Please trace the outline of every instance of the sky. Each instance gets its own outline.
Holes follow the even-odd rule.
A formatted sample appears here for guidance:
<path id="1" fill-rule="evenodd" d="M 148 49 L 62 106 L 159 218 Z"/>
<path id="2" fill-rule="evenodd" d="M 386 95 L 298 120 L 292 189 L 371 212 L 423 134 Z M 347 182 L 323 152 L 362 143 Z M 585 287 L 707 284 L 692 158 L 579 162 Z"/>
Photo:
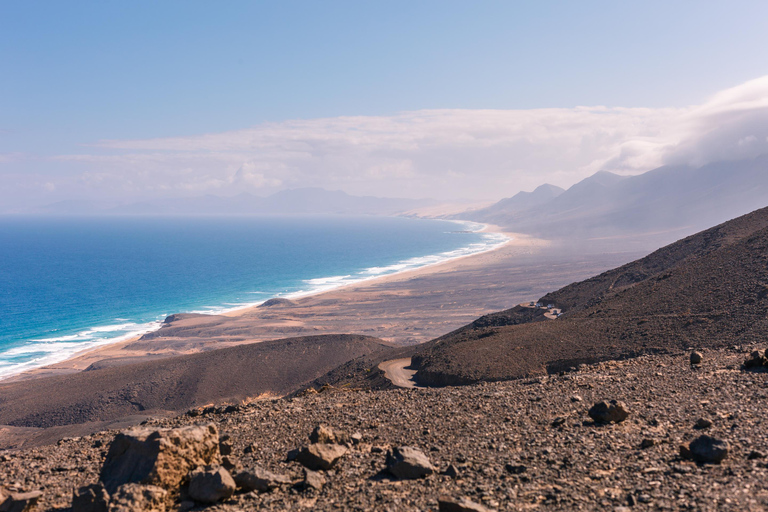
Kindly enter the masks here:
<path id="1" fill-rule="evenodd" d="M 154 198 L 247 192 L 263 196 L 281 189 L 316 186 L 358 194 L 450 200 L 496 200 L 547 182 L 566 187 L 601 169 L 632 175 L 665 164 L 700 165 L 714 159 L 747 158 L 766 151 L 768 95 L 768 3 L 761 1 L 482 1 L 305 1 L 284 0 L 240 2 L 150 1 L 106 2 L 7 1 L 0 3 L 0 213 L 66 200 L 97 200 L 122 203 Z"/>

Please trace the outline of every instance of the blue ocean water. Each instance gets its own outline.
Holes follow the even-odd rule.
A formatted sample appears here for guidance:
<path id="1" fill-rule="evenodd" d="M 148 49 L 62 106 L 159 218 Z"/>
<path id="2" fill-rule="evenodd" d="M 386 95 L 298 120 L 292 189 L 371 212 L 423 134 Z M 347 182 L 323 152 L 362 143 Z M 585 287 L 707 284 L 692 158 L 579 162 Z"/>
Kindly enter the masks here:
<path id="1" fill-rule="evenodd" d="M 259 303 L 276 296 L 295 297 L 491 249 L 507 240 L 499 234 L 479 233 L 480 225 L 447 221 L 378 217 L 304 217 L 194 218 L 0 218 L 0 378 L 68 358 L 76 352 L 152 330 L 169 314 L 180 312 L 220 312 Z"/>

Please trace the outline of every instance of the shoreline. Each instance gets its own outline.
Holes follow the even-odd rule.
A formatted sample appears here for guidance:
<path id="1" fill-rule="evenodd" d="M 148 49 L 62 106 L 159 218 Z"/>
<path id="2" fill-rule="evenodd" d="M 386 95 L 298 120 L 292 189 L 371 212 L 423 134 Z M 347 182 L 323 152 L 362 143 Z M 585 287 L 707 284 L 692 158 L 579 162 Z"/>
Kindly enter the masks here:
<path id="1" fill-rule="evenodd" d="M 533 239 L 526 235 L 506 232 L 498 226 L 457 220 L 449 222 L 466 225 L 482 226 L 482 228 L 472 232 L 503 235 L 506 239 L 483 250 L 443 258 L 438 261 L 379 275 L 373 275 L 338 284 L 322 289 L 294 292 L 284 295 L 276 295 L 270 298 L 283 298 L 293 301 L 314 298 L 333 293 L 343 293 L 361 286 L 380 285 L 387 283 L 394 283 L 439 272 L 448 267 L 459 264 L 471 258 L 480 257 L 499 250 L 515 242 L 524 243 Z M 21 371 L 0 377 L 0 384 L 66 373 L 75 373 L 86 369 L 94 360 L 117 359 L 126 358 L 122 350 L 126 347 L 137 342 L 145 335 L 157 331 L 163 327 L 163 321 L 158 321 L 155 329 L 143 330 L 135 334 L 132 333 L 99 342 L 94 346 L 77 351 L 60 360 L 25 369 Z M 207 315 L 233 318 L 244 317 L 257 310 L 267 300 L 227 309 L 220 312 L 213 311 L 204 313 L 200 311 L 194 312 Z M 458 249 L 418 258 L 438 258 L 443 255 L 470 249 L 470 245 Z M 150 354 L 138 354 L 130 358 L 138 361 L 149 358 Z M 408 259 L 390 266 L 405 265 Z M 320 279 L 333 279 L 333 277 Z"/>

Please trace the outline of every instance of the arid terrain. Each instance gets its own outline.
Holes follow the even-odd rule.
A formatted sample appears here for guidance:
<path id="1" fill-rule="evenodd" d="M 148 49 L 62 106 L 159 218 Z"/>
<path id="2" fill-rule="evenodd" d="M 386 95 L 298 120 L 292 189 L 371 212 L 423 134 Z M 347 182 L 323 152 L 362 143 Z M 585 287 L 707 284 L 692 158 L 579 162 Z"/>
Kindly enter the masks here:
<path id="1" fill-rule="evenodd" d="M 248 468 L 263 467 L 290 479 L 271 492 L 237 491 L 232 498 L 209 507 L 186 503 L 198 510 L 437 510 L 439 496 L 465 497 L 492 510 L 765 510 L 768 505 L 767 475 L 768 435 L 764 427 L 768 414 L 763 403 L 768 394 L 768 373 L 740 369 L 750 347 L 703 352 L 702 364 L 692 368 L 687 355 L 646 356 L 625 361 L 582 366 L 574 372 L 531 379 L 457 387 L 369 392 L 329 388 L 317 393 L 286 399 L 261 400 L 234 407 L 211 407 L 169 419 L 149 419 L 145 426 L 153 428 L 214 423 L 222 436 L 229 435 L 232 452 L 227 461 Z M 39 510 L 66 510 L 70 506 L 73 488 L 96 482 L 114 430 L 31 449 L 0 454 L 0 469 L 5 484 L 24 491 L 43 490 Z M 349 451 L 329 471 L 320 471 L 327 483 L 320 489 L 302 490 L 302 464 L 285 460 L 289 451 L 308 444 L 307 435 L 321 423 L 356 437 Z M 387 449 L 405 444 L 423 450 L 435 468 L 434 474 L 415 480 L 398 480 L 384 473 Z M 698 464 L 680 457 L 679 445 L 703 434 L 727 441 L 730 450 L 721 464 Z M 620 424 L 598 425 L 586 414 L 593 403 L 611 398 L 624 401 L 630 416 Z M 711 420 L 711 427 L 696 428 L 698 419 Z"/>

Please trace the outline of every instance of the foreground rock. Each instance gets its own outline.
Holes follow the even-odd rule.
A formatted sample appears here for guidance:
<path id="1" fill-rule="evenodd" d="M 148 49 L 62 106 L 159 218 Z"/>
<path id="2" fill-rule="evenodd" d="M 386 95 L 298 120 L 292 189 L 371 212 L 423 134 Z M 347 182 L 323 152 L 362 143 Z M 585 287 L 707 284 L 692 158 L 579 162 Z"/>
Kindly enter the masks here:
<path id="1" fill-rule="evenodd" d="M 248 492 L 252 491 L 267 492 L 283 485 L 287 485 L 291 483 L 290 478 L 284 475 L 278 475 L 260 467 L 255 467 L 241 472 L 236 475 L 234 480 L 238 488 Z"/>
<path id="2" fill-rule="evenodd" d="M 701 352 L 697 351 L 692 351 L 690 355 L 690 364 L 693 365 L 697 365 L 701 364 L 703 359 L 703 355 Z"/>
<path id="3" fill-rule="evenodd" d="M 222 467 L 206 467 L 197 469 L 190 474 L 188 492 L 190 497 L 196 501 L 201 503 L 212 504 L 229 498 L 234 494 L 236 487 L 235 482 L 227 470 Z"/>
<path id="4" fill-rule="evenodd" d="M 609 403 L 604 401 L 596 403 L 593 407 L 589 409 L 588 414 L 595 422 L 604 424 L 613 423 L 619 423 L 625 420 L 629 414 L 625 404 L 620 401 L 612 400 Z"/>
<path id="5" fill-rule="evenodd" d="M 337 461 L 347 453 L 348 449 L 344 446 L 333 444 L 328 444 L 316 443 L 304 448 L 297 455 L 296 460 L 310 470 L 329 470 L 335 465 Z"/>
<path id="6" fill-rule="evenodd" d="M 130 483 L 120 486 L 111 498 L 109 508 L 109 512 L 166 512 L 167 491 L 159 487 L 151 485 L 142 485 Z"/>
<path id="7" fill-rule="evenodd" d="M 689 459 L 702 463 L 711 463 L 718 464 L 728 456 L 730 447 L 728 442 L 706 435 L 702 435 L 691 442 L 680 446 L 680 453 L 681 457 Z"/>
<path id="8" fill-rule="evenodd" d="M 309 437 L 311 443 L 316 444 L 316 443 L 327 444 L 348 445 L 352 442 L 351 438 L 348 434 L 332 428 L 326 425 L 321 424 L 313 430 Z"/>
<path id="9" fill-rule="evenodd" d="M 387 455 L 386 467 L 387 471 L 397 478 L 403 480 L 420 478 L 433 473 L 435 468 L 423 452 L 413 447 L 404 446 L 395 448 Z"/>
<path id="10" fill-rule="evenodd" d="M 106 512 L 108 509 L 110 497 L 104 487 L 100 482 L 82 487 L 73 492 L 72 508 L 72 512 Z"/>
<path id="11" fill-rule="evenodd" d="M 22 493 L 11 492 L 6 494 L 0 488 L 0 512 L 27 512 L 33 510 L 36 506 L 37 502 L 41 498 L 43 493 L 41 491 L 37 491 Z"/>
<path id="12" fill-rule="evenodd" d="M 438 499 L 439 511 L 442 512 L 492 512 L 491 509 L 472 501 L 467 498 L 461 498 L 457 499 L 449 497 L 441 497 Z"/>
<path id="13" fill-rule="evenodd" d="M 766 351 L 753 351 L 748 358 L 744 361 L 743 366 L 748 369 L 761 368 L 768 366 L 768 350 Z"/>
<path id="14" fill-rule="evenodd" d="M 321 473 L 304 468 L 304 477 L 302 483 L 302 488 L 307 489 L 312 489 L 319 490 L 323 488 L 326 483 L 326 479 Z"/>
<path id="15" fill-rule="evenodd" d="M 193 426 L 171 429 L 138 428 L 118 434 L 110 446 L 101 473 L 100 479 L 109 493 L 114 493 L 119 486 L 128 483 L 135 483 L 158 486 L 170 490 L 176 489 L 187 477 L 191 470 L 217 462 L 219 458 L 219 446 L 218 431 L 215 425 L 209 424 L 202 426 Z"/>

